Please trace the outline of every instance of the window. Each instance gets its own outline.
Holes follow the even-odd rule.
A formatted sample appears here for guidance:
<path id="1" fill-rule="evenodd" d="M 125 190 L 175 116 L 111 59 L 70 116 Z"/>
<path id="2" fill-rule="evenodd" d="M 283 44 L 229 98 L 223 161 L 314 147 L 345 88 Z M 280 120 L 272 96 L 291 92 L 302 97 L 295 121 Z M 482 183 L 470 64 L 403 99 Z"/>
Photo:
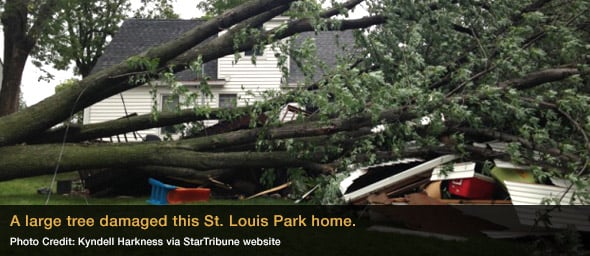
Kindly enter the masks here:
<path id="1" fill-rule="evenodd" d="M 179 96 L 177 95 L 162 95 L 162 109 L 161 107 L 162 112 L 177 111 L 179 107 Z M 178 129 L 174 126 L 167 126 L 161 128 L 161 134 L 170 134 L 177 133 Z"/>
<path id="2" fill-rule="evenodd" d="M 219 94 L 219 108 L 229 108 L 236 107 L 237 105 L 237 94 Z"/>

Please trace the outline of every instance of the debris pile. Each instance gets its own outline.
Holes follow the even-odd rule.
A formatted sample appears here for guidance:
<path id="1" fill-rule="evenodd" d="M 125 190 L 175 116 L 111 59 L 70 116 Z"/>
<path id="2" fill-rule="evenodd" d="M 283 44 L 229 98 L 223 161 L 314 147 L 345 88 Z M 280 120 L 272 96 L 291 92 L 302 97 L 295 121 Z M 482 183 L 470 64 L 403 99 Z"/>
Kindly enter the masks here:
<path id="1" fill-rule="evenodd" d="M 428 205 L 449 204 L 492 204 L 537 205 L 553 204 L 566 205 L 581 205 L 585 203 L 578 197 L 572 184 L 561 179 L 551 178 L 552 184 L 541 184 L 536 180 L 532 171 L 529 167 L 515 164 L 497 159 L 484 162 L 461 162 L 458 155 L 444 155 L 436 158 L 427 160 L 415 158 L 411 158 L 377 164 L 356 169 L 345 179 L 340 184 L 340 189 L 346 202 L 357 205 L 368 204 L 424 204 Z"/>
<path id="2" fill-rule="evenodd" d="M 510 215 L 516 219 L 516 224 L 500 225 L 508 228 L 508 230 L 493 228 L 486 229 L 474 228 L 492 237 L 518 237 L 530 235 L 531 226 L 545 225 L 554 229 L 562 229 L 573 227 L 580 231 L 590 232 L 590 207 L 574 207 L 588 204 L 581 195 L 589 191 L 582 191 L 566 180 L 553 178 L 549 181 L 541 182 L 535 178 L 532 168 L 496 159 L 490 161 L 478 162 L 462 161 L 458 155 L 444 155 L 433 159 L 410 158 L 357 168 L 345 179 L 340 184 L 340 190 L 346 202 L 355 205 L 425 205 L 448 206 L 444 207 L 428 208 L 428 215 L 420 220 L 412 222 L 414 218 L 422 212 L 424 208 L 408 208 L 411 213 L 404 215 L 404 208 L 395 207 L 377 208 L 380 213 L 403 223 L 412 223 L 413 229 L 436 233 L 457 234 L 456 227 L 441 227 L 440 214 L 435 215 L 436 225 L 430 226 L 424 223 L 427 217 L 432 218 L 432 210 L 451 209 L 455 207 L 463 211 L 472 205 L 506 205 L 515 207 L 485 208 L 478 208 L 484 211 L 492 209 L 500 211 L 491 218 L 479 218 L 494 223 L 498 223 L 496 219 Z M 451 211 L 453 216 L 462 216 L 458 219 L 464 219 L 464 214 Z M 541 223 L 543 214 L 550 224 Z M 441 230 L 452 230 L 452 232 L 442 232 Z M 474 216 L 485 215 L 480 212 Z"/>

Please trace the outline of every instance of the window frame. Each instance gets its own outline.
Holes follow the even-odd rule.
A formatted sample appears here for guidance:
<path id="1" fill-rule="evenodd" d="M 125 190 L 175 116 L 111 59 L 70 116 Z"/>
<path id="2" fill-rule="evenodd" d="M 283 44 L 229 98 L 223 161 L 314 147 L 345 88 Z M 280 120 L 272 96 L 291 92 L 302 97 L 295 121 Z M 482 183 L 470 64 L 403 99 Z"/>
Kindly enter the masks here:
<path id="1" fill-rule="evenodd" d="M 237 105 L 238 95 L 234 93 L 220 93 L 218 96 L 218 107 L 221 108 L 233 108 L 237 107 Z M 225 103 L 228 100 L 224 100 L 224 105 L 222 107 L 222 97 L 224 98 L 228 97 L 227 98 L 231 100 L 230 103 L 230 104 Z"/>

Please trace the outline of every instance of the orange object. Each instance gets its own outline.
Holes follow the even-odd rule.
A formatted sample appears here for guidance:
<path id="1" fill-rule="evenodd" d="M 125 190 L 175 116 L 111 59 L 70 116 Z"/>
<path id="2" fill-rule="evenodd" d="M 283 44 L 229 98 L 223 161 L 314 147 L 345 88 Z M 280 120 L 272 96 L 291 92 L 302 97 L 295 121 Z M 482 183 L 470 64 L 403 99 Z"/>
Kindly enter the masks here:
<path id="1" fill-rule="evenodd" d="M 424 191 L 429 197 L 437 199 L 441 199 L 442 198 L 441 191 L 441 181 L 436 181 L 429 183 L 424 189 Z"/>
<path id="2" fill-rule="evenodd" d="M 190 202 L 204 201 L 208 201 L 210 196 L 210 189 L 206 188 L 177 188 L 174 190 L 169 191 L 167 196 L 167 200 L 169 204 L 178 204 Z"/>

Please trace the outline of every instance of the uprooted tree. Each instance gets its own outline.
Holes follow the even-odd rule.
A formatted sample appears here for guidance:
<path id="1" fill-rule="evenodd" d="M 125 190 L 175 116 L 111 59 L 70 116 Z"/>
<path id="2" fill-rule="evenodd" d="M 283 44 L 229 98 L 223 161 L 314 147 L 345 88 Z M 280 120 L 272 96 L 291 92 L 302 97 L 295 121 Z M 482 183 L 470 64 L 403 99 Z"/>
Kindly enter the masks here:
<path id="1" fill-rule="evenodd" d="M 586 1 L 552 1 L 548 0 L 504 2 L 456 1 L 425 3 L 410 1 L 348 1 L 324 10 L 314 1 L 273 1 L 258 0 L 247 2 L 211 19 L 176 39 L 143 52 L 134 59 L 157 60 L 157 65 L 130 65 L 124 62 L 84 78 L 80 83 L 22 111 L 0 118 L 0 180 L 52 173 L 58 165 L 61 171 L 116 167 L 139 167 L 185 177 L 202 177 L 226 168 L 299 168 L 312 175 L 342 171 L 351 163 L 365 163 L 408 156 L 432 156 L 450 153 L 460 154 L 463 158 L 482 160 L 500 158 L 533 166 L 537 177 L 560 176 L 568 178 L 582 187 L 587 187 L 590 120 L 589 75 L 590 4 Z M 148 114 L 96 124 L 51 128 L 75 113 L 101 100 L 172 72 L 188 69 L 195 60 L 205 62 L 262 44 L 271 43 L 305 31 L 358 29 L 366 28 L 356 35 L 362 58 L 344 61 L 317 81 L 303 80 L 298 89 L 247 106 L 228 109 L 191 109 L 159 113 L 157 120 Z M 209 119 L 229 119 L 244 116 L 272 115 L 281 106 L 290 101 L 319 109 L 312 115 L 283 125 L 269 118 L 265 125 L 213 135 L 172 141 L 122 144 L 96 144 L 86 142 L 99 138 L 150 128 Z M 254 28 L 278 15 L 287 15 L 292 18 L 276 29 L 251 34 L 243 33 L 245 28 Z M 338 18 L 362 2 L 370 16 L 356 19 Z M 473 142 L 504 141 L 508 147 L 503 151 L 474 147 Z M 223 30 L 228 31 L 213 40 L 203 41 Z M 313 61 L 301 61 L 302 65 L 312 65 Z"/>

